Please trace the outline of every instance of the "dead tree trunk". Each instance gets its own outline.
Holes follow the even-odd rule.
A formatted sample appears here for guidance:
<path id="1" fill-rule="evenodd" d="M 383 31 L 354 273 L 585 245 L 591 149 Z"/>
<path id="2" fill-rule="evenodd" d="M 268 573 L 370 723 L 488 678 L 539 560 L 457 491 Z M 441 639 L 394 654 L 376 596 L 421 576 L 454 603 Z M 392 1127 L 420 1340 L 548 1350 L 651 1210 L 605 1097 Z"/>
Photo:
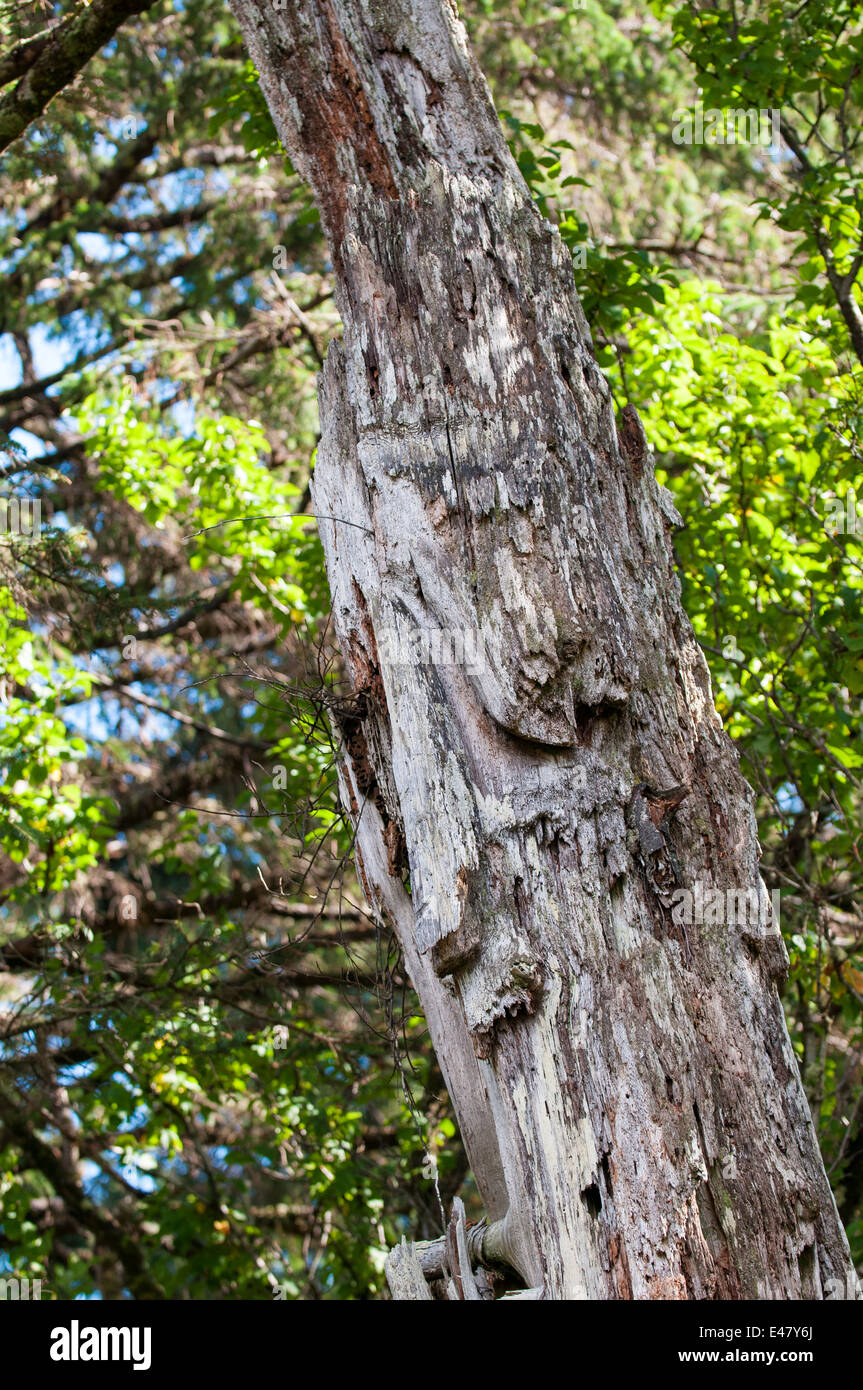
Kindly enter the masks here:
<path id="1" fill-rule="evenodd" d="M 854 1278 L 776 993 L 787 959 L 760 880 L 752 797 L 713 705 L 707 668 L 683 610 L 668 537 L 680 518 L 653 476 L 637 414 L 627 409 L 617 426 L 609 390 L 595 363 L 566 248 L 537 210 L 507 150 L 485 85 L 448 0 L 232 0 L 284 145 L 313 188 L 332 250 L 345 341 L 330 350 L 320 385 L 322 436 L 313 488 L 321 521 L 337 629 L 356 700 L 343 721 L 342 793 L 356 826 L 358 870 L 370 902 L 396 930 L 425 1012 L 492 1226 L 484 1238 L 452 1228 L 446 1242 L 473 1263 L 506 1261 L 544 1298 L 819 1298 Z M 399 1252 L 405 1291 L 459 1261 L 431 1248 Z M 749 921 L 728 909 L 748 897 Z"/>

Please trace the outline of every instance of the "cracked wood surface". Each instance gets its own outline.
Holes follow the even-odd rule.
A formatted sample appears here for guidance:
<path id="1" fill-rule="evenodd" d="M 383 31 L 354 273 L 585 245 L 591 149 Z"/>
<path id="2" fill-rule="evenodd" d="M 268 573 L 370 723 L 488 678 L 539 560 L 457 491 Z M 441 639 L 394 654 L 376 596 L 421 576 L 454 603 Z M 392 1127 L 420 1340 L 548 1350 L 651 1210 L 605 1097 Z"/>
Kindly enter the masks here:
<path id="1" fill-rule="evenodd" d="M 361 713 L 343 731 L 342 796 L 356 826 L 358 870 L 370 902 L 396 929 L 431 1032 L 490 1220 L 503 1221 L 501 1247 L 528 1287 L 548 1298 L 822 1298 L 827 1280 L 851 1275 L 847 1245 L 829 1190 L 776 988 L 788 962 L 761 884 L 752 797 L 712 702 L 708 671 L 682 607 L 669 536 L 680 518 L 654 478 L 637 414 L 628 407 L 618 433 L 610 390 L 596 367 L 566 248 L 533 203 L 509 153 L 462 28 L 447 0 L 295 0 L 279 10 L 267 0 L 232 0 L 282 140 L 313 189 L 332 250 L 345 341 L 330 346 L 320 386 L 322 436 L 314 478 L 315 512 L 355 523 L 321 522 L 337 632 Z M 660 858 L 660 838 L 682 884 L 756 891 L 761 929 L 692 926 L 683 940 L 648 861 Z M 458 634 L 472 660 L 405 662 L 398 654 L 441 631 Z M 643 787 L 682 789 L 665 803 L 645 795 L 633 821 L 633 793 Z M 403 1257 L 409 1286 L 417 1265 Z"/>

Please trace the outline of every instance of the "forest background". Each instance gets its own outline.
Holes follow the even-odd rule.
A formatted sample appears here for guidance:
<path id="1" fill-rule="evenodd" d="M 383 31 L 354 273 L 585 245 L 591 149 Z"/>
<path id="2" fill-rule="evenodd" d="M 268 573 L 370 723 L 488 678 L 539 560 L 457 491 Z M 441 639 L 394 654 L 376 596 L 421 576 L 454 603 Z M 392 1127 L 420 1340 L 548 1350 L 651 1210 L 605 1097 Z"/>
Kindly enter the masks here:
<path id="1" fill-rule="evenodd" d="M 365 911 L 335 790 L 333 714 L 344 697 L 309 489 L 317 438 L 316 375 L 339 324 L 325 242 L 309 193 L 281 151 L 234 21 L 222 0 L 160 0 L 129 19 L 35 119 L 20 121 L 20 84 L 52 26 L 76 21 L 82 1 L 0 0 L 0 521 L 0 1273 L 40 1279 L 54 1297 L 368 1299 L 382 1295 L 384 1254 L 399 1238 L 434 1238 L 455 1193 L 472 1203 L 472 1180 L 426 1031 L 395 945 Z M 778 891 L 791 971 L 782 996 L 831 1181 L 859 1268 L 863 1258 L 863 948 L 860 715 L 863 686 L 861 368 L 863 26 L 852 3 L 471 0 L 460 7 L 524 177 L 567 243 L 598 357 L 620 408 L 633 401 L 685 525 L 676 538 L 685 602 L 710 665 L 718 707 L 756 793 L 765 882 Z M 702 109 L 777 112 L 762 140 L 687 142 L 682 115 Z"/>

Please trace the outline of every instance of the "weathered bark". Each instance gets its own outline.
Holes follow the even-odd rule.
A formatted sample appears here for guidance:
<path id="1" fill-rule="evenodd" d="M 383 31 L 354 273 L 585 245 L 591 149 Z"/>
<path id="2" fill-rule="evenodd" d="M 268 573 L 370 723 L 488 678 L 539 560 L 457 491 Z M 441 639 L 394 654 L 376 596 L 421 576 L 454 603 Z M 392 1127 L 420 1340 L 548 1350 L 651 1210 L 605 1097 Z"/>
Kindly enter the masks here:
<path id="1" fill-rule="evenodd" d="M 320 390 L 322 433 L 313 489 L 321 523 L 338 631 L 357 704 L 343 719 L 342 794 L 357 827 L 357 865 L 370 901 L 396 929 L 432 1033 L 494 1234 L 495 1251 L 547 1298 L 822 1297 L 828 1280 L 854 1279 L 846 1243 L 827 1182 L 775 988 L 788 959 L 764 904 L 751 795 L 713 705 L 707 668 L 682 608 L 669 537 L 679 518 L 653 476 L 636 413 L 626 410 L 618 433 L 609 389 L 595 364 L 566 249 L 539 213 L 510 157 L 460 24 L 444 0 L 232 0 L 282 139 L 313 188 L 332 249 L 345 342 L 329 350 Z M 671 892 L 692 885 L 758 891 L 761 926 L 682 929 L 671 919 Z M 478 661 L 406 663 L 393 636 L 442 631 L 466 634 L 480 645 Z M 401 1256 L 403 1288 L 415 1284 L 418 1256 Z"/>

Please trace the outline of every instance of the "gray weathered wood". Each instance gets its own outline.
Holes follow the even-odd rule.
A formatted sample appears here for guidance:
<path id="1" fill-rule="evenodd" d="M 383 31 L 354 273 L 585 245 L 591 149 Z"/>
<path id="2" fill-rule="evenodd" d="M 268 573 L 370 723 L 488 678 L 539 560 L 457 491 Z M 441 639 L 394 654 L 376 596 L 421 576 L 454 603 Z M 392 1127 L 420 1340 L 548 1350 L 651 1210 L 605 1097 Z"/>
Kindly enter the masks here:
<path id="1" fill-rule="evenodd" d="M 385 1272 L 393 1299 L 397 1301 L 433 1301 L 432 1296 L 421 1265 L 413 1246 L 409 1245 L 403 1237 L 401 1244 L 390 1251 L 385 1262 Z"/>
<path id="2" fill-rule="evenodd" d="M 361 713 L 343 720 L 342 794 L 357 829 L 357 866 L 370 903 L 396 930 L 423 1007 L 500 1248 L 530 1289 L 547 1298 L 821 1298 L 828 1279 L 853 1279 L 846 1242 L 830 1193 L 776 991 L 787 961 L 760 879 L 753 802 L 712 702 L 708 671 L 682 607 L 669 536 L 679 519 L 654 477 L 634 411 L 619 419 L 593 356 L 566 249 L 534 205 L 509 153 L 460 24 L 445 0 L 232 0 L 281 137 L 313 189 L 332 250 L 345 342 L 330 349 L 319 389 L 322 435 L 314 481 L 316 512 L 355 523 L 321 522 L 337 630 Z M 670 915 L 674 888 L 753 890 L 762 909 L 758 926 L 680 927 Z M 406 644 L 433 653 L 441 630 L 458 637 L 462 660 L 405 660 Z"/>

